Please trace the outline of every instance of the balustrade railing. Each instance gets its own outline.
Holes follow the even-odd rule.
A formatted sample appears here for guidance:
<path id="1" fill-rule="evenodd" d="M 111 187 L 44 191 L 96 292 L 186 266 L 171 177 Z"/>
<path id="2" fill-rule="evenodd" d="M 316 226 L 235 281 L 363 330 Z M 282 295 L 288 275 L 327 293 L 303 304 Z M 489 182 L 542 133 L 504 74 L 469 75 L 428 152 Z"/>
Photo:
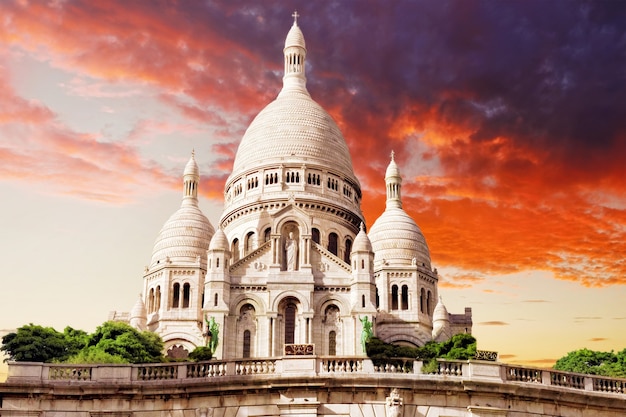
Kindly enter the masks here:
<path id="1" fill-rule="evenodd" d="M 550 371 L 550 381 L 551 385 L 580 389 L 585 389 L 585 376 L 576 374 L 571 374 L 563 372 Z"/>
<path id="2" fill-rule="evenodd" d="M 532 383 L 542 383 L 542 371 L 538 369 L 532 369 L 520 367 L 510 366 L 505 366 L 506 372 L 506 380 L 511 381 L 523 382 Z"/>
<path id="3" fill-rule="evenodd" d="M 320 373 L 359 373 L 363 372 L 363 358 L 353 358 L 355 357 L 345 358 L 334 357 L 330 358 L 322 358 L 320 362 Z"/>
<path id="4" fill-rule="evenodd" d="M 600 377 L 593 377 L 593 390 L 595 391 L 613 393 L 617 393 L 622 394 L 626 393 L 626 380 L 617 380 Z"/>
<path id="5" fill-rule="evenodd" d="M 91 367 L 87 366 L 71 366 L 50 366 L 48 373 L 48 379 L 55 380 L 68 380 L 87 381 L 91 380 Z"/>
<path id="6" fill-rule="evenodd" d="M 410 358 L 391 358 L 389 359 L 379 360 L 374 360 L 374 371 L 382 373 L 413 373 L 413 369 L 414 359 Z"/>
<path id="7" fill-rule="evenodd" d="M 235 361 L 235 375 L 244 375 L 267 374 L 274 374 L 276 371 L 276 359 L 267 359 L 263 360 L 255 360 Z"/>
<path id="8" fill-rule="evenodd" d="M 226 375 L 227 365 L 225 362 L 201 362 L 197 363 L 190 363 L 186 364 L 186 371 L 187 378 L 207 378 L 224 376 Z"/>
<path id="9" fill-rule="evenodd" d="M 9 377 L 7 382 L 22 381 L 49 383 L 94 383 L 101 382 L 140 383 L 154 381 L 170 381 L 179 383 L 185 380 L 218 380 L 224 377 L 250 377 L 281 378 L 284 372 L 296 369 L 309 377 L 317 375 L 326 377 L 330 374 L 339 378 L 349 375 L 366 378 L 370 375 L 385 374 L 418 379 L 422 378 L 451 377 L 470 380 L 488 380 L 493 382 L 530 384 L 626 396 L 626 379 L 580 374 L 544 369 L 540 369 L 482 361 L 460 361 L 438 360 L 434 363 L 425 364 L 410 358 L 371 359 L 364 357 L 351 357 L 295 355 L 278 358 L 256 358 L 233 360 L 214 360 L 202 362 L 185 362 L 158 364 L 124 365 L 72 365 L 14 362 L 9 364 Z M 309 362 L 302 362 L 306 357 Z"/>
<path id="10" fill-rule="evenodd" d="M 178 367 L 175 365 L 166 365 L 156 364 L 154 365 L 142 365 L 137 368 L 137 379 L 144 381 L 160 380 L 177 379 L 178 375 Z"/>
<path id="11" fill-rule="evenodd" d="M 449 361 L 437 360 L 437 366 L 433 372 L 429 372 L 429 374 L 432 374 L 446 376 L 463 376 L 463 369 L 466 362 L 458 361 Z"/>

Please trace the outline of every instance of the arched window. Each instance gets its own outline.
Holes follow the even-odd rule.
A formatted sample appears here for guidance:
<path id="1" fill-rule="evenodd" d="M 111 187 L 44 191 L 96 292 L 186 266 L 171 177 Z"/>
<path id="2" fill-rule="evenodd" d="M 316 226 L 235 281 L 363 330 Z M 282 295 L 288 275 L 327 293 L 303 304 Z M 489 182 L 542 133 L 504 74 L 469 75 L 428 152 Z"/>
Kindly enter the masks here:
<path id="1" fill-rule="evenodd" d="M 155 296 L 154 289 L 150 289 L 150 290 L 148 298 L 148 312 L 151 313 L 154 311 L 155 300 Z"/>
<path id="2" fill-rule="evenodd" d="M 156 311 L 160 309 L 161 299 L 161 293 L 160 286 L 157 286 L 156 291 L 156 292 L 155 310 L 153 310 Z"/>
<path id="3" fill-rule="evenodd" d="M 362 301 L 361 299 L 362 303 L 362 308 L 365 308 L 365 295 L 362 295 Z"/>
<path id="4" fill-rule="evenodd" d="M 378 288 L 376 288 L 375 299 L 376 304 L 376 308 L 379 308 L 380 304 L 380 302 Z"/>
<path id="5" fill-rule="evenodd" d="M 236 238 L 235 238 L 232 243 L 232 249 L 231 249 L 233 261 L 235 262 L 239 260 L 239 240 Z"/>
<path id="6" fill-rule="evenodd" d="M 251 354 L 251 334 L 250 330 L 245 330 L 243 334 L 243 358 L 249 358 Z"/>
<path id="7" fill-rule="evenodd" d="M 180 289 L 180 284 L 176 282 L 173 286 L 172 295 L 172 306 L 173 308 L 177 308 L 179 307 Z"/>
<path id="8" fill-rule="evenodd" d="M 293 303 L 289 303 L 285 309 L 285 344 L 293 344 L 295 339 L 295 325 L 297 306 Z"/>
<path id="9" fill-rule="evenodd" d="M 402 287 L 401 294 L 401 309 L 404 310 L 408 310 L 408 298 L 409 300 L 408 293 L 408 287 L 407 285 L 403 285 Z"/>
<path id="10" fill-rule="evenodd" d="M 220 258 L 217 258 L 216 261 L 216 268 L 219 268 L 220 264 Z"/>
<path id="11" fill-rule="evenodd" d="M 352 240 L 348 238 L 345 242 L 345 246 L 344 261 L 349 264 L 350 263 L 352 247 Z"/>
<path id="12" fill-rule="evenodd" d="M 264 234 L 264 242 L 268 242 L 270 240 L 271 236 L 271 228 L 269 227 L 265 229 Z"/>
<path id="13" fill-rule="evenodd" d="M 190 285 L 189 283 L 185 283 L 183 286 L 183 302 L 182 307 L 184 308 L 188 308 L 190 303 Z"/>
<path id="14" fill-rule="evenodd" d="M 245 252 L 246 254 L 250 253 L 253 249 L 254 233 L 253 231 L 247 233 L 245 243 Z"/>
<path id="15" fill-rule="evenodd" d="M 218 304 L 218 293 L 215 293 L 214 296 L 214 306 L 217 306 Z"/>
<path id="16" fill-rule="evenodd" d="M 315 243 L 320 244 L 320 232 L 317 228 L 313 228 L 312 231 L 312 239 Z"/>
<path id="17" fill-rule="evenodd" d="M 332 356 L 336 355 L 336 333 L 335 331 L 331 331 L 329 332 L 328 345 L 328 355 Z"/>
<path id="18" fill-rule="evenodd" d="M 425 292 L 424 288 L 422 288 L 420 294 L 420 312 L 422 313 L 426 312 L 424 311 L 425 301 Z"/>
<path id="19" fill-rule="evenodd" d="M 331 233 L 329 234 L 328 251 L 335 255 L 339 254 L 338 253 L 338 244 L 337 246 L 338 237 L 336 233 Z"/>
<path id="20" fill-rule="evenodd" d="M 426 309 L 428 314 L 432 314 L 431 305 L 431 291 L 428 291 L 427 295 L 426 304 Z"/>
<path id="21" fill-rule="evenodd" d="M 391 310 L 397 310 L 398 308 L 398 287 L 397 285 L 393 285 L 392 288 Z"/>

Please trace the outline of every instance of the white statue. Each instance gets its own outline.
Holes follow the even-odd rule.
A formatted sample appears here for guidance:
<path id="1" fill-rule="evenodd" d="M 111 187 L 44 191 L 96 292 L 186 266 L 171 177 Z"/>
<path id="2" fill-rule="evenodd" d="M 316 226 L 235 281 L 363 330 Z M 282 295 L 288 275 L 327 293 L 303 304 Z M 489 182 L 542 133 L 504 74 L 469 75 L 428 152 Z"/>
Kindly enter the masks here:
<path id="1" fill-rule="evenodd" d="M 296 267 L 298 247 L 298 242 L 293 236 L 293 232 L 289 232 L 289 237 L 285 243 L 286 267 L 287 271 L 295 271 Z"/>
<path id="2" fill-rule="evenodd" d="M 397 388 L 393 388 L 390 393 L 389 397 L 386 398 L 386 417 L 402 417 L 403 413 L 403 400 L 400 396 Z"/>

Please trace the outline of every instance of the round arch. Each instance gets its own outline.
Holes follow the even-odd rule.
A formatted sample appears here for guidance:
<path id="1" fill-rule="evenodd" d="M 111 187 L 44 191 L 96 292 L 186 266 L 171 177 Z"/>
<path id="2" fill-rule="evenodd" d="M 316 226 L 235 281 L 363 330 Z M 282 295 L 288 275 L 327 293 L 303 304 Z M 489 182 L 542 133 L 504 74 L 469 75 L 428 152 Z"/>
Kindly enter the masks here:
<path id="1" fill-rule="evenodd" d="M 296 298 L 302 307 L 302 311 L 306 312 L 310 311 L 310 306 L 307 298 L 301 294 L 295 291 L 287 290 L 289 291 L 284 291 L 278 294 L 274 299 L 271 304 L 271 311 L 278 311 L 280 305 L 282 301 L 288 298 Z"/>
<path id="2" fill-rule="evenodd" d="M 266 315 L 266 307 L 263 301 L 257 296 L 253 294 L 248 293 L 239 295 L 230 303 L 229 315 L 236 316 L 245 304 L 251 304 L 255 309 L 257 315 Z"/>

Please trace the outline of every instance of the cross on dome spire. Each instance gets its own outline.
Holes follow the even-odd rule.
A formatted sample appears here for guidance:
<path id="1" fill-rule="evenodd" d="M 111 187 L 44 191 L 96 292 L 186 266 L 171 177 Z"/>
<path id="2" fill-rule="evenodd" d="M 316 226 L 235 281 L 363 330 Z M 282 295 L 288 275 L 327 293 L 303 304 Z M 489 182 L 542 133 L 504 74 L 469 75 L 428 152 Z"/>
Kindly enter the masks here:
<path id="1" fill-rule="evenodd" d="M 394 161 L 395 152 L 392 150 L 390 155 L 391 159 L 391 161 Z"/>
<path id="2" fill-rule="evenodd" d="M 294 25 L 297 25 L 297 20 L 300 15 L 298 13 L 296 9 L 292 15 L 293 18 L 294 16 Z"/>

